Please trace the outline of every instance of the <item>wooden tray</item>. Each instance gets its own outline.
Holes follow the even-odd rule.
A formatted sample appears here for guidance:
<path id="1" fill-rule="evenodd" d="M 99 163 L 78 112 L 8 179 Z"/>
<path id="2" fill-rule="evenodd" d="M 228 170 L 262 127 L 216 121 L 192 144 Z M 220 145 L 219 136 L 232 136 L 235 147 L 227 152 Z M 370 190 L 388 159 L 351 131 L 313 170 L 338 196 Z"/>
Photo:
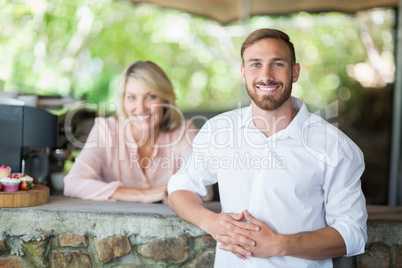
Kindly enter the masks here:
<path id="1" fill-rule="evenodd" d="M 16 192 L 8 192 L 0 191 L 0 207 L 26 207 L 35 206 L 47 203 L 49 200 L 49 187 L 42 185 L 37 185 L 31 189 L 27 190 L 20 190 Z"/>

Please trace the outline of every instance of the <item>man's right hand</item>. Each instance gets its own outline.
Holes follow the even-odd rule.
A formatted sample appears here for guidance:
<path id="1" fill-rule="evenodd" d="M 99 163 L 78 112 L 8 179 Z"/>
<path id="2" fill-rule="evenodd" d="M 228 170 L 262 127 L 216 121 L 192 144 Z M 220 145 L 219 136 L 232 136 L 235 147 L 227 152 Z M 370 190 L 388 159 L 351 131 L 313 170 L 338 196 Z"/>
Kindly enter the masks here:
<path id="1" fill-rule="evenodd" d="M 256 243 L 254 240 L 250 239 L 251 235 L 251 232 L 258 232 L 260 228 L 253 224 L 242 221 L 244 217 L 244 212 L 239 214 L 231 213 L 210 214 L 208 218 L 204 221 L 200 227 L 213 236 L 216 240 L 222 244 L 221 249 L 225 250 L 230 249 L 230 251 L 238 257 L 245 260 L 247 256 L 251 256 L 251 251 L 245 248 L 255 247 Z"/>
<path id="2" fill-rule="evenodd" d="M 192 192 L 184 190 L 179 190 L 170 194 L 169 199 L 169 203 L 172 209 L 181 217 L 185 220 L 197 226 L 210 234 L 215 239 L 222 244 L 223 247 L 230 245 L 230 251 L 238 257 L 244 259 L 251 254 L 251 250 L 246 250 L 245 247 L 253 247 L 256 242 L 250 239 L 250 232 L 259 232 L 259 227 L 253 224 L 242 221 L 244 217 L 244 212 L 239 214 L 231 213 L 216 213 L 204 207 L 202 200 L 198 195 Z"/>

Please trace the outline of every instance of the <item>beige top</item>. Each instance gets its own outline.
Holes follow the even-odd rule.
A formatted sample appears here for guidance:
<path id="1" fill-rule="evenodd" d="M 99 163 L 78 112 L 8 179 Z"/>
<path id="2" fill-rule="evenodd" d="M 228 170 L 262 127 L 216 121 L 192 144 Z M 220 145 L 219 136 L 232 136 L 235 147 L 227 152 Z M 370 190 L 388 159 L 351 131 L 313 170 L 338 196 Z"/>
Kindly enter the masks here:
<path id="1" fill-rule="evenodd" d="M 192 150 L 192 141 L 197 132 L 196 127 L 189 121 L 183 121 L 181 125 L 173 131 L 169 132 L 160 132 L 155 145 L 152 157 L 148 159 L 150 161 L 139 161 L 139 157 L 137 151 L 138 146 L 133 137 L 130 126 L 125 122 L 120 122 L 114 117 L 102 118 L 100 117 L 95 119 L 95 123 L 88 137 L 84 147 L 80 153 L 70 171 L 66 176 L 64 180 L 64 196 L 76 197 L 84 199 L 101 200 L 108 200 L 111 195 L 116 191 L 118 187 L 129 187 L 143 189 L 151 188 L 166 185 L 169 179 L 179 168 L 183 160 L 191 154 Z"/>

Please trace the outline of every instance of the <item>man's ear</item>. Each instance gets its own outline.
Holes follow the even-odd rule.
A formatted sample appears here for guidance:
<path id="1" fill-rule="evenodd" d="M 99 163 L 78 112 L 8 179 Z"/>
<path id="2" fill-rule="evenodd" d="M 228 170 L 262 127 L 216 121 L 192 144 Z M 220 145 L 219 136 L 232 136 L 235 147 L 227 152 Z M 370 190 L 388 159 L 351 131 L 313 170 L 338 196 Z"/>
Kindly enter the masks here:
<path id="1" fill-rule="evenodd" d="M 245 78 L 245 70 L 243 65 L 240 66 L 242 78 L 244 83 L 246 83 Z"/>
<path id="2" fill-rule="evenodd" d="M 292 77 L 292 81 L 293 83 L 297 82 L 297 81 L 299 77 L 300 71 L 300 67 L 299 63 L 297 63 L 293 66 Z"/>

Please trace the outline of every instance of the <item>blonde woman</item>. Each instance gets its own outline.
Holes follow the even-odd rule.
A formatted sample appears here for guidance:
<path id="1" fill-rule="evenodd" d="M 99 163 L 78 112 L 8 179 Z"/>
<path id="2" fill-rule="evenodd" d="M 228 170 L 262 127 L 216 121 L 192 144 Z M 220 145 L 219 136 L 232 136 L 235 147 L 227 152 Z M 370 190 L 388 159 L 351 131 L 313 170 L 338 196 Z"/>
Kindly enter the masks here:
<path id="1" fill-rule="evenodd" d="M 97 117 L 84 147 L 64 180 L 64 195 L 77 198 L 97 200 L 111 200 L 148 203 L 161 201 L 165 203 L 167 199 L 167 183 L 169 179 L 178 169 L 185 158 L 192 153 L 192 141 L 197 131 L 194 125 L 188 121 L 182 121 L 179 110 L 175 107 L 175 95 L 170 81 L 162 69 L 152 62 L 143 62 L 139 61 L 130 65 L 123 73 L 119 89 L 119 102 L 117 106 L 118 112 L 116 116 L 105 118 Z"/>

